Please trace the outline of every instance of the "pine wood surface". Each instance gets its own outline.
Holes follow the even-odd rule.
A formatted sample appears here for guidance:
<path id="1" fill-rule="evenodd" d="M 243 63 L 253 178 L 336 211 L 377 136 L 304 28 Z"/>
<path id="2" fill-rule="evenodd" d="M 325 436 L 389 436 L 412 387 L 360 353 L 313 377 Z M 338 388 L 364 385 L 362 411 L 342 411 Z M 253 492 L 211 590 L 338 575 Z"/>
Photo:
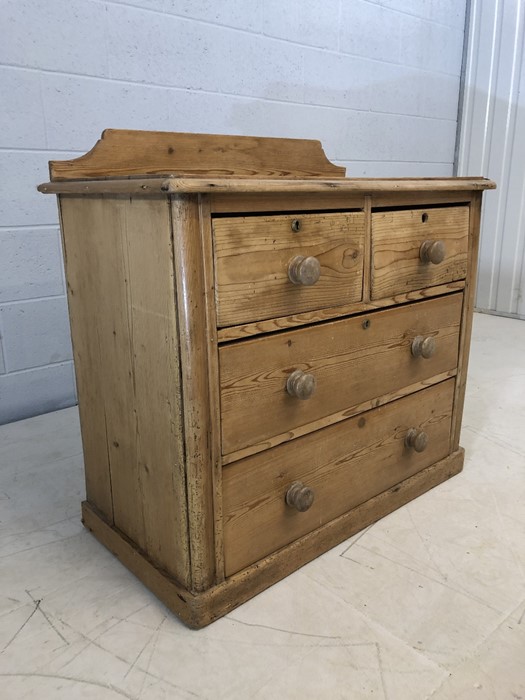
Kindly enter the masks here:
<path id="1" fill-rule="evenodd" d="M 175 194 L 223 193 L 232 194 L 329 193 L 360 193 L 370 195 L 376 193 L 382 193 L 386 195 L 385 199 L 393 202 L 398 194 L 442 193 L 453 202 L 458 200 L 457 192 L 471 192 L 496 188 L 495 183 L 485 178 L 393 178 L 389 179 L 371 178 L 351 178 L 323 179 L 318 177 L 286 179 L 279 176 L 266 179 L 257 176 L 238 178 L 234 177 L 212 178 L 186 177 L 154 178 L 137 185 L 128 173 L 115 184 L 105 178 L 108 167 L 102 168 L 97 178 L 91 180 L 71 178 L 72 174 L 87 178 L 92 176 L 76 171 L 76 160 L 71 161 L 55 161 L 53 167 L 52 182 L 43 183 L 38 187 L 39 191 L 48 194 L 75 193 L 75 194 L 136 193 L 139 187 L 143 192 Z M 137 174 L 138 179 L 146 174 L 142 168 Z"/>
<path id="2" fill-rule="evenodd" d="M 460 448 L 441 460 L 329 522 L 222 582 L 201 593 L 193 593 L 184 589 L 164 571 L 160 570 L 126 537 L 109 524 L 88 502 L 82 502 L 83 524 L 172 611 L 182 619 L 189 627 L 197 629 L 208 625 L 339 543 L 448 479 L 462 471 L 464 459 L 464 449 Z"/>
<path id="3" fill-rule="evenodd" d="M 263 451 L 333 424 L 371 409 L 376 408 L 390 402 L 434 385 L 457 375 L 457 367 L 414 383 L 405 385 L 398 389 L 350 406 L 338 412 L 330 414 L 312 422 L 303 424 L 289 431 L 275 435 L 259 443 L 251 444 L 246 447 L 222 456 L 222 464 L 227 465 L 243 458 Z"/>
<path id="4" fill-rule="evenodd" d="M 225 455 L 266 441 L 270 438 L 292 432 L 295 428 L 342 411 L 354 405 L 455 368 L 457 364 L 462 295 L 454 294 L 419 303 L 376 312 L 365 317 L 354 317 L 222 346 L 219 350 L 222 426 L 222 450 Z M 311 373 L 317 378 L 317 390 L 310 399 L 302 400 L 291 397 L 285 391 L 287 376 L 296 369 Z M 418 335 L 435 337 L 438 350 L 431 359 L 414 358 L 411 353 L 411 342 Z"/>
<path id="5" fill-rule="evenodd" d="M 216 581 L 214 485 L 213 463 L 219 451 L 214 388 L 218 384 L 217 367 L 211 356 L 215 351 L 209 325 L 214 322 L 213 311 L 209 308 L 214 300 L 207 295 L 208 285 L 203 264 L 203 230 L 200 225 L 198 199 L 193 196 L 181 195 L 172 199 L 171 210 L 174 245 L 174 257 L 180 352 L 180 370 L 184 412 L 184 454 L 182 465 L 185 470 L 190 548 L 191 589 L 195 591 L 205 590 Z"/>
<path id="6" fill-rule="evenodd" d="M 344 177 L 346 168 L 330 163 L 326 157 L 319 141 L 313 140 L 165 132 L 106 129 L 97 143 L 87 154 L 72 160 L 49 162 L 51 180 L 73 180 L 92 178 L 108 178 L 151 175 L 204 176 L 276 178 L 289 178 Z"/>
<path id="7" fill-rule="evenodd" d="M 362 302 L 369 305 L 370 299 L 371 264 L 372 247 L 370 234 L 372 218 L 372 196 L 366 196 L 364 205 L 365 225 L 364 257 L 363 264 Z"/>
<path id="8" fill-rule="evenodd" d="M 233 192 L 223 193 L 209 193 L 210 203 L 210 209 L 213 216 L 224 214 L 248 214 L 270 212 L 270 213 L 283 212 L 303 214 L 309 211 L 335 211 L 342 212 L 350 210 L 364 210 L 365 193 L 360 192 L 343 191 L 329 192 L 294 192 L 281 191 L 273 192 L 237 193 Z"/>
<path id="9" fill-rule="evenodd" d="M 99 268 L 97 260 L 98 252 L 97 239 L 104 236 L 104 232 L 96 230 L 90 238 L 83 236 L 81 227 L 82 213 L 77 212 L 74 201 L 70 207 L 58 200 L 63 253 L 66 272 L 66 285 L 77 391 L 80 396 L 79 411 L 84 458 L 86 493 L 88 499 L 110 523 L 114 523 L 111 487 L 109 437 L 107 431 L 106 411 L 99 408 L 105 389 L 104 377 L 101 372 L 90 372 L 95 368 L 102 366 L 103 349 L 98 339 L 98 329 L 103 322 L 102 315 L 98 314 L 95 306 L 87 301 L 104 285 L 105 270 L 103 266 Z"/>
<path id="10" fill-rule="evenodd" d="M 217 309 L 218 325 L 221 327 L 297 313 L 360 300 L 362 295 L 363 257 L 365 216 L 362 212 L 345 213 L 218 218 L 213 221 Z M 312 286 L 293 284 L 289 278 L 289 262 L 295 256 L 314 256 L 322 266 L 319 280 Z M 297 233 L 292 230 L 294 220 L 301 227 Z"/>
<path id="11" fill-rule="evenodd" d="M 393 486 L 416 472 L 445 457 L 449 452 L 449 439 L 454 388 L 454 380 L 448 380 L 425 390 L 354 417 L 330 427 L 225 467 L 223 477 L 223 493 L 225 568 L 227 576 L 243 568 Z M 284 497 L 289 486 L 298 480 L 315 491 L 315 501 L 307 512 L 299 512 L 286 505 Z M 422 428 L 428 435 L 430 443 L 424 452 L 418 453 L 405 447 L 404 440 L 410 427 Z"/>
<path id="12" fill-rule="evenodd" d="M 459 189 L 448 190 L 442 189 L 414 191 L 409 189 L 405 191 L 382 190 L 372 193 L 372 206 L 374 211 L 380 211 L 389 208 L 397 208 L 401 207 L 413 209 L 422 208 L 427 208 L 442 205 L 453 205 L 462 206 L 470 204 L 473 194 L 480 189 L 475 187 L 471 191 L 461 188 Z"/>
<path id="13" fill-rule="evenodd" d="M 417 289 L 441 284 L 465 278 L 467 270 L 468 232 L 468 224 L 469 210 L 467 206 L 373 212 L 372 217 L 372 281 L 371 294 L 373 300 Z M 420 258 L 420 247 L 425 240 L 438 240 L 443 242 L 446 250 L 445 258 L 441 264 L 423 263 Z"/>
<path id="14" fill-rule="evenodd" d="M 475 301 L 480 233 L 481 205 L 481 196 L 478 192 L 473 198 L 469 212 L 469 243 L 467 280 L 463 300 L 459 356 L 459 368 L 456 386 L 451 437 L 451 451 L 458 449 L 459 444 L 466 387 L 474 307 Z"/>
<path id="15" fill-rule="evenodd" d="M 222 470 L 220 440 L 220 428 L 221 422 L 218 363 L 217 318 L 216 313 L 212 229 L 210 206 L 210 200 L 208 195 L 200 195 L 198 201 L 198 211 L 202 251 L 205 309 L 206 337 L 200 340 L 207 345 L 209 400 L 210 409 L 209 444 L 209 467 L 211 471 L 212 504 L 213 512 L 213 537 L 211 543 L 215 556 L 215 581 L 220 583 L 224 578 L 224 566 L 222 532 L 223 523 L 222 508 Z"/>
<path id="16" fill-rule="evenodd" d="M 464 289 L 465 283 L 462 279 L 454 282 L 409 292 L 376 300 L 364 301 L 323 309 L 277 318 L 269 319 L 217 329 L 217 338 L 219 343 L 246 338 L 282 330 L 290 329 L 315 323 L 368 312 L 375 310 L 441 296 Z M 371 294 L 364 283 L 364 294 Z M 365 256 L 367 246 L 365 241 Z"/>
<path id="17" fill-rule="evenodd" d="M 222 193 L 218 192 L 210 193 L 210 207 L 213 215 L 224 214 L 263 212 L 304 212 L 310 210 L 339 210 L 364 209 L 365 197 L 371 197 L 371 205 L 373 210 L 386 207 L 407 206 L 421 208 L 444 204 L 469 204 L 473 193 L 468 190 L 434 190 L 424 189 L 416 191 L 410 190 L 375 190 L 372 183 L 369 191 L 338 190 L 331 192 L 295 192 L 291 191 L 240 193 L 232 192 Z M 354 178 L 348 180 L 354 182 Z"/>
<path id="18" fill-rule="evenodd" d="M 182 405 L 170 218 L 167 202 L 158 203 L 149 199 L 104 199 L 66 198 L 61 203 L 67 283 L 83 440 L 88 499 L 109 518 L 111 511 L 114 525 L 129 537 L 159 565 L 185 585 L 190 585 L 185 477 L 183 447 Z"/>
<path id="19" fill-rule="evenodd" d="M 226 179 L 200 179 L 174 178 L 166 181 L 166 192 L 173 192 L 183 191 L 188 193 L 201 192 L 307 192 L 348 191 L 369 194 L 376 192 L 419 192 L 429 190 L 436 192 L 457 191 L 475 191 L 495 188 L 495 184 L 486 178 L 393 178 L 389 179 L 373 178 L 343 178 L 336 180 L 309 180 L 245 179 L 232 178 Z"/>

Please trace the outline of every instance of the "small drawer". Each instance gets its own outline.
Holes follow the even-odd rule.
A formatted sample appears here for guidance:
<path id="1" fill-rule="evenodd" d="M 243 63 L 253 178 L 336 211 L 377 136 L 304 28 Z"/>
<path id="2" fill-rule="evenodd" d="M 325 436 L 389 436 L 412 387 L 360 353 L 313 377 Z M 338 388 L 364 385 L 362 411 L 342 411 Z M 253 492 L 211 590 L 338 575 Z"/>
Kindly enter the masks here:
<path id="1" fill-rule="evenodd" d="M 273 443 L 294 437 L 294 430 L 303 425 L 315 430 L 318 419 L 337 414 L 336 421 L 345 418 L 345 411 L 364 402 L 402 389 L 453 369 L 457 366 L 459 331 L 463 294 L 455 293 L 450 295 L 340 320 L 221 346 L 219 350 L 222 438 L 222 450 L 224 456 L 250 446 L 270 447 L 272 438 L 281 435 L 286 437 Z"/>
<path id="2" fill-rule="evenodd" d="M 290 315 L 360 301 L 362 297 L 364 230 L 364 213 L 360 212 L 216 218 L 213 222 L 217 315 L 219 327 Z"/>
<path id="3" fill-rule="evenodd" d="M 223 468 L 224 547 L 226 576 L 232 574 L 312 531 L 448 455 L 454 387 L 454 380 L 448 380 L 434 386 L 306 436 Z"/>
<path id="4" fill-rule="evenodd" d="M 372 266 L 371 299 L 388 298 L 405 292 L 443 284 L 465 278 L 467 269 L 469 209 L 467 205 L 450 207 L 372 212 Z"/>

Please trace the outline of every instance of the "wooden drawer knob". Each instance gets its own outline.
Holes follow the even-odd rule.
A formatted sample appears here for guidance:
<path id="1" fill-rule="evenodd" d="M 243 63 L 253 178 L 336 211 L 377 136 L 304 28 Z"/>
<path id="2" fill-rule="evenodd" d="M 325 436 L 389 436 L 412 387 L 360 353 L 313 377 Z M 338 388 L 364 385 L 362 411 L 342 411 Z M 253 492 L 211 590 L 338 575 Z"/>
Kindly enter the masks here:
<path id="1" fill-rule="evenodd" d="M 418 452 L 423 452 L 426 448 L 428 444 L 428 435 L 424 431 L 414 428 L 410 428 L 407 433 L 405 440 L 405 446 Z"/>
<path id="2" fill-rule="evenodd" d="M 314 375 L 306 373 L 299 369 L 292 371 L 287 380 L 286 389 L 290 396 L 300 399 L 305 400 L 309 398 L 314 394 L 316 387 L 316 380 Z"/>
<path id="3" fill-rule="evenodd" d="M 294 482 L 287 491 L 285 499 L 288 506 L 296 508 L 298 511 L 303 512 L 307 511 L 312 506 L 314 499 L 314 494 L 313 490 L 306 486 L 301 482 Z"/>
<path id="4" fill-rule="evenodd" d="M 288 267 L 288 276 L 291 282 L 297 285 L 312 286 L 319 280 L 321 269 L 320 263 L 318 259 L 314 257 L 296 256 L 290 260 Z"/>
<path id="5" fill-rule="evenodd" d="M 422 243 L 420 249 L 420 258 L 423 263 L 439 264 L 444 260 L 446 251 L 445 250 L 445 246 L 443 242 L 438 240 L 427 240 Z"/>
<path id="6" fill-rule="evenodd" d="M 411 347 L 411 352 L 414 357 L 421 357 L 427 359 L 431 357 L 435 354 L 436 348 L 436 344 L 434 338 L 430 336 L 426 337 L 422 336 L 416 336 L 413 341 Z"/>

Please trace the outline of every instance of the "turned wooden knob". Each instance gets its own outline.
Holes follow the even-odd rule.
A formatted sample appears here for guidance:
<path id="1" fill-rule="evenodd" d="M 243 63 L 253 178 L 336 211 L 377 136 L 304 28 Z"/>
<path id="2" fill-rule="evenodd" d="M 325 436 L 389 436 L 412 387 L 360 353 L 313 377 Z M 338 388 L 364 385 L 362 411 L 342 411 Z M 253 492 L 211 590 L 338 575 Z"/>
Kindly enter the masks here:
<path id="1" fill-rule="evenodd" d="M 426 448 L 428 444 L 428 435 L 424 431 L 414 428 L 410 428 L 407 433 L 405 440 L 405 446 L 418 452 L 423 452 Z"/>
<path id="2" fill-rule="evenodd" d="M 312 286 L 319 280 L 321 269 L 320 263 L 318 259 L 314 257 L 296 256 L 290 260 L 288 267 L 288 276 L 291 282 L 297 285 Z"/>
<path id="3" fill-rule="evenodd" d="M 310 398 L 314 393 L 316 389 L 316 380 L 313 374 L 306 373 L 299 369 L 292 371 L 287 380 L 286 389 L 290 396 L 304 400 Z"/>
<path id="4" fill-rule="evenodd" d="M 420 258 L 423 263 L 441 264 L 445 257 L 445 246 L 443 242 L 439 240 L 427 240 L 422 243 L 420 249 Z"/>
<path id="5" fill-rule="evenodd" d="M 436 348 L 436 344 L 434 338 L 430 336 L 426 337 L 422 336 L 418 336 L 414 338 L 411 347 L 411 352 L 414 357 L 421 357 L 427 359 L 431 357 L 435 354 Z"/>
<path id="6" fill-rule="evenodd" d="M 288 506 L 296 508 L 298 511 L 303 512 L 307 511 L 313 503 L 314 499 L 314 494 L 313 490 L 306 486 L 301 482 L 294 482 L 287 491 L 285 499 Z"/>

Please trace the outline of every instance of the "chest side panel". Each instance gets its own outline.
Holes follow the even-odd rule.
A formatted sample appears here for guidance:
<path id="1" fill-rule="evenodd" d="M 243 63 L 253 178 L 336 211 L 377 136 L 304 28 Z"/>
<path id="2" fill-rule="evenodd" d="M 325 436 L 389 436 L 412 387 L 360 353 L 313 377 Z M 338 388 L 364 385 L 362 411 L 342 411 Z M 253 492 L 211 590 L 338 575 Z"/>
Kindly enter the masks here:
<path id="1" fill-rule="evenodd" d="M 178 330 L 176 313 L 170 216 L 167 198 L 99 198 L 62 196 L 61 202 L 68 294 L 85 459 L 88 501 L 97 508 L 158 565 L 182 582 L 187 583 L 188 551 Z"/>

